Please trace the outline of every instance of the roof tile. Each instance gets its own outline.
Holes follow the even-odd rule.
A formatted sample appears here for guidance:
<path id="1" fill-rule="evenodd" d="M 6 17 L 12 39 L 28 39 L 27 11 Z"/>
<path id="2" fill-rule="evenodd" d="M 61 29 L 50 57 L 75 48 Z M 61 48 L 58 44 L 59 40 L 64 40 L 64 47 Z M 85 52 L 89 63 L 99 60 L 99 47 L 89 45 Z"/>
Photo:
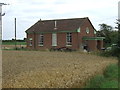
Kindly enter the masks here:
<path id="1" fill-rule="evenodd" d="M 51 32 L 55 30 L 60 31 L 68 31 L 66 30 L 71 31 L 78 29 L 82 24 L 83 24 L 86 19 L 88 19 L 88 17 L 84 18 L 80 18 L 68 19 L 63 19 L 49 20 L 40 20 L 32 26 L 27 30 L 26 29 L 26 33 L 37 32 Z"/>

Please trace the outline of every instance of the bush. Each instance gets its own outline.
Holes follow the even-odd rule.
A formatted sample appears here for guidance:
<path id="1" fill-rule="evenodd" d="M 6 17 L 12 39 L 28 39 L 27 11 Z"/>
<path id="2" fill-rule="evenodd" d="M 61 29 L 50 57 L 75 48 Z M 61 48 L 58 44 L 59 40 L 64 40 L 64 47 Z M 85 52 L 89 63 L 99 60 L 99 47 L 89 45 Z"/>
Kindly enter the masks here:
<path id="1" fill-rule="evenodd" d="M 100 53 L 100 56 L 111 57 L 109 56 L 119 57 L 120 55 L 120 48 L 116 47 L 112 48 L 111 50 L 107 50 Z"/>
<path id="2" fill-rule="evenodd" d="M 105 52 L 100 52 L 100 56 L 110 57 L 111 56 L 111 52 L 109 51 L 103 51 Z"/>

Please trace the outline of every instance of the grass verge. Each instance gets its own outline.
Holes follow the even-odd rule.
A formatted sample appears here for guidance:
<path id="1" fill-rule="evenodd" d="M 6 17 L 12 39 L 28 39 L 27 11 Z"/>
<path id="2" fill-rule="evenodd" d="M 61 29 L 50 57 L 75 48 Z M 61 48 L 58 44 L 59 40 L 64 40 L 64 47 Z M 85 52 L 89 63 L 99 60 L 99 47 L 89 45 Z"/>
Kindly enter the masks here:
<path id="1" fill-rule="evenodd" d="M 98 75 L 90 79 L 90 82 L 89 80 L 85 87 L 86 88 L 118 88 L 118 65 L 116 64 L 112 64 L 107 67 L 106 68 L 103 74 L 104 75 Z"/>

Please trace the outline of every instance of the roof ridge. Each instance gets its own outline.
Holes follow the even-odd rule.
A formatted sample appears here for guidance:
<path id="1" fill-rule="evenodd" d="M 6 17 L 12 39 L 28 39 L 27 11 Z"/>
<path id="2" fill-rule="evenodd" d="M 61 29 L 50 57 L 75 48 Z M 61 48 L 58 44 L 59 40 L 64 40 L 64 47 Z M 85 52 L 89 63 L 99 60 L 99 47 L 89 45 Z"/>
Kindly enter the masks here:
<path id="1" fill-rule="evenodd" d="M 39 22 L 44 21 L 56 21 L 65 20 L 69 20 L 82 19 L 88 19 L 88 17 L 84 17 L 82 18 L 71 18 L 61 19 L 57 19 L 45 20 L 41 20 L 40 18 Z"/>
<path id="2" fill-rule="evenodd" d="M 40 20 L 42 19 L 39 20 L 33 25 L 29 28 L 27 28 L 29 29 L 25 31 L 27 32 L 31 32 L 32 34 L 33 30 L 36 32 L 46 32 L 51 31 L 49 32 L 54 31 L 54 28 L 57 27 L 57 30 L 62 31 L 66 30 L 70 30 L 70 31 L 78 29 L 80 27 L 88 20 L 92 26 L 93 26 L 88 17 L 84 17 L 82 18 L 74 18 L 64 19 L 60 19 L 46 20 Z"/>

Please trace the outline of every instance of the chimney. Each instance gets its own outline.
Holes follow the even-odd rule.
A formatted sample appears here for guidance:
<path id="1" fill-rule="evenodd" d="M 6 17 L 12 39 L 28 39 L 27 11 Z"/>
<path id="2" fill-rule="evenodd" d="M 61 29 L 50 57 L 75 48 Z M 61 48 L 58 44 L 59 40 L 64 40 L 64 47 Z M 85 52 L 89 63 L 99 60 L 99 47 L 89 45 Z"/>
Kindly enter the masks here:
<path id="1" fill-rule="evenodd" d="M 41 17 L 40 20 L 41 21 L 42 21 Z"/>
<path id="2" fill-rule="evenodd" d="M 57 21 L 55 19 L 54 24 L 54 30 L 58 29 L 57 28 Z"/>

